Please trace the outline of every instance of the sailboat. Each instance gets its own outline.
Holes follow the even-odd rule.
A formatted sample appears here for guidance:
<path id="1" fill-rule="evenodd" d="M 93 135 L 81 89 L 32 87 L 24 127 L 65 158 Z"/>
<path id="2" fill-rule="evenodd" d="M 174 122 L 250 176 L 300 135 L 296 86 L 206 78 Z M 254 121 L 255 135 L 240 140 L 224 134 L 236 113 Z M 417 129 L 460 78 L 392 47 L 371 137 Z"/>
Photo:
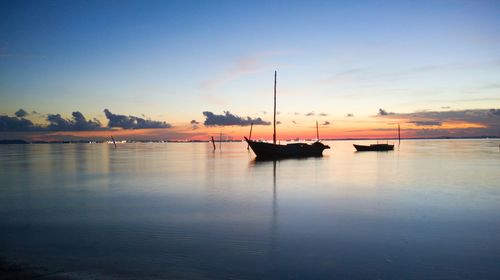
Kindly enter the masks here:
<path id="1" fill-rule="evenodd" d="M 247 143 L 255 154 L 257 158 L 271 159 L 280 158 L 292 158 L 315 157 L 321 157 L 324 149 L 330 149 L 330 147 L 319 142 L 318 125 L 317 128 L 317 141 L 312 144 L 302 143 L 295 143 L 283 145 L 279 144 L 276 144 L 276 81 L 277 73 L 275 70 L 274 81 L 274 110 L 273 127 L 274 131 L 273 136 L 273 143 L 260 142 L 251 140 L 245 137 Z"/>
<path id="2" fill-rule="evenodd" d="M 357 151 L 389 151 L 394 150 L 394 145 L 392 144 L 393 145 L 386 143 L 381 144 L 377 143 L 377 144 L 364 145 L 360 145 L 354 144 L 353 145 Z M 398 123 L 398 136 L 399 144 L 401 139 L 400 134 L 400 127 Z"/>

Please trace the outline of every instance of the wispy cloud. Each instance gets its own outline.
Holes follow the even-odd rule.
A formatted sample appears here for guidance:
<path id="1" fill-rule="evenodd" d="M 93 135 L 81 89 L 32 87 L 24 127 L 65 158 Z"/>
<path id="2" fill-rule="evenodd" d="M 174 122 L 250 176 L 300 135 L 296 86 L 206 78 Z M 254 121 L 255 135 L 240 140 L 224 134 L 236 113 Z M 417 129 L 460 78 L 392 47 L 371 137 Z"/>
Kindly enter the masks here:
<path id="1" fill-rule="evenodd" d="M 284 51 L 282 52 L 262 52 L 249 56 L 241 58 L 233 62 L 231 66 L 225 71 L 214 78 L 203 81 L 201 84 L 202 89 L 207 90 L 212 90 L 230 82 L 234 81 L 244 76 L 260 72 L 271 67 L 266 61 L 273 57 L 287 55 L 295 53 L 291 51 Z"/>
<path id="2" fill-rule="evenodd" d="M 383 80 L 397 80 L 410 77 L 416 75 L 431 73 L 438 71 L 469 70 L 474 69 L 479 69 L 498 68 L 500 65 L 500 60 L 487 60 L 487 61 L 441 64 L 430 64 L 404 68 L 399 70 L 388 71 L 384 71 L 377 68 L 355 68 L 333 74 L 324 78 L 319 79 L 319 83 L 331 84 L 374 81 Z M 488 86 L 496 87 L 499 85 L 491 82 Z"/>
<path id="3" fill-rule="evenodd" d="M 485 133 L 487 132 L 495 134 L 495 131 L 500 128 L 500 109 L 477 109 L 448 111 L 423 111 L 411 113 L 396 113 L 389 115 L 384 115 L 383 117 L 411 124 L 417 127 L 427 127 L 430 129 L 437 127 L 450 130 L 458 129 L 477 128 L 483 128 Z"/>
<path id="4" fill-rule="evenodd" d="M 412 123 L 416 125 L 417 126 L 441 126 L 442 124 L 442 122 L 440 121 L 409 121 L 406 123 Z"/>

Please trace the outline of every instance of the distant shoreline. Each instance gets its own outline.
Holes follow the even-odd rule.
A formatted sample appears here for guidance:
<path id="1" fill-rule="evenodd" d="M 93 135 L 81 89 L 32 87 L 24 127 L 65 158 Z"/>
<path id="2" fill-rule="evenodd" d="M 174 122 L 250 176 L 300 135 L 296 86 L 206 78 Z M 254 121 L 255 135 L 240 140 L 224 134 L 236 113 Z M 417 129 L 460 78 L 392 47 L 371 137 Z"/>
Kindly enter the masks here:
<path id="1" fill-rule="evenodd" d="M 56 141 L 28 141 L 20 139 L 5 139 L 0 141 L 0 145 L 23 144 L 113 144 L 109 141 L 97 140 L 78 140 Z M 126 140 L 120 143 L 207 143 L 212 142 L 209 140 Z M 500 137 L 496 136 L 481 136 L 477 137 L 442 137 L 420 138 L 401 138 L 401 140 L 446 140 L 481 139 L 500 139 Z M 398 140 L 398 138 L 339 138 L 337 139 L 320 139 L 323 141 L 352 141 L 375 140 Z M 305 142 L 316 141 L 316 139 L 287 139 L 282 141 L 288 142 L 292 142 L 305 141 Z M 216 140 L 216 142 L 242 142 L 245 140 L 241 139 L 239 140 Z"/>

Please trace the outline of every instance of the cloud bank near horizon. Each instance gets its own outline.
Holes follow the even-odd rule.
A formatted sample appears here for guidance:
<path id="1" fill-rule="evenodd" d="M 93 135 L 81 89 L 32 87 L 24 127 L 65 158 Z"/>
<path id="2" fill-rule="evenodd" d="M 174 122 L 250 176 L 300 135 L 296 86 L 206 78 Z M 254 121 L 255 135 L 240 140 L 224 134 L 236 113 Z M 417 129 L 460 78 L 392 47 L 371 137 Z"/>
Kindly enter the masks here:
<path id="1" fill-rule="evenodd" d="M 82 131 L 103 130 L 100 121 L 96 119 L 91 120 L 87 120 L 82 113 L 78 111 L 72 112 L 72 119 L 64 119 L 60 114 L 47 114 L 46 120 L 49 124 L 45 125 L 34 124 L 30 119 L 24 118 L 29 115 L 24 109 L 20 109 L 16 112 L 14 117 L 12 117 L 5 115 L 0 116 L 0 131 L 9 132 L 36 131 Z"/>
<path id="2" fill-rule="evenodd" d="M 165 122 L 147 119 L 143 117 L 115 114 L 106 108 L 107 117 L 110 123 L 91 118 L 87 118 L 79 111 L 73 112 L 69 118 L 59 114 L 42 114 L 20 109 L 11 115 L 0 115 L 0 130 L 3 138 L 11 138 L 17 135 L 26 135 L 35 137 L 43 135 L 59 135 L 59 137 L 107 137 L 110 131 L 114 131 L 113 134 L 127 135 L 133 138 L 151 136 L 160 137 L 160 136 L 181 138 L 203 138 L 212 127 L 232 127 L 235 137 L 240 133 L 237 127 L 244 127 L 253 123 L 257 125 L 270 125 L 271 123 L 259 117 L 242 117 L 225 110 L 223 114 L 218 114 L 208 111 L 203 112 L 205 120 L 188 119 L 184 126 L 179 126 L 174 129 L 162 130 L 173 126 Z M 343 122 L 339 119 L 320 121 L 323 127 L 335 122 L 340 126 L 332 126 L 331 135 L 345 135 L 356 134 L 361 137 L 374 135 L 378 132 L 393 132 L 395 123 L 401 123 L 401 129 L 414 136 L 423 137 L 436 137 L 447 136 L 458 137 L 497 136 L 500 130 L 500 109 L 496 108 L 486 109 L 452 110 L 444 111 L 418 111 L 410 113 L 387 112 L 383 115 L 370 116 L 365 120 L 361 119 L 351 126 L 349 122 Z M 290 131 L 297 131 L 297 126 L 300 120 L 286 120 L 282 122 L 291 124 L 284 129 Z"/>
<path id="3" fill-rule="evenodd" d="M 47 114 L 45 118 L 47 125 L 36 124 L 26 117 L 30 114 L 22 108 L 15 112 L 15 116 L 0 115 L 0 131 L 5 132 L 41 132 L 46 131 L 50 132 L 63 131 L 95 131 L 110 130 L 114 128 L 131 129 L 146 129 L 171 128 L 172 126 L 166 122 L 160 121 L 150 120 L 138 117 L 114 114 L 106 108 L 104 111 L 108 122 L 107 126 L 103 126 L 99 120 L 95 119 L 88 120 L 81 112 L 77 111 L 72 112 L 72 117 L 68 119 L 61 116 L 61 114 Z"/>
<path id="4" fill-rule="evenodd" d="M 165 128 L 169 128 L 173 127 L 170 124 L 163 121 L 148 120 L 146 119 L 134 116 L 130 116 L 114 114 L 110 111 L 108 109 L 104 109 L 105 116 L 108 120 L 108 127 L 113 128 L 118 127 L 116 128 L 131 129 L 148 129 Z"/>
<path id="5" fill-rule="evenodd" d="M 493 109 L 476 109 L 464 110 L 442 111 L 423 111 L 411 113 L 390 113 L 383 115 L 379 113 L 379 117 L 383 117 L 387 119 L 400 120 L 405 123 L 420 127 L 430 128 L 435 127 L 446 129 L 450 129 L 457 128 L 461 129 L 468 128 L 480 128 L 493 130 L 494 129 L 500 129 L 500 109 L 491 108 Z"/>
<path id="6" fill-rule="evenodd" d="M 204 111 L 203 114 L 205 117 L 204 125 L 208 127 L 211 126 L 247 126 L 252 124 L 257 125 L 270 125 L 271 123 L 260 118 L 261 117 L 255 118 L 247 117 L 245 118 L 232 114 L 228 111 L 224 111 L 224 114 L 218 115 L 212 112 L 208 111 Z"/>

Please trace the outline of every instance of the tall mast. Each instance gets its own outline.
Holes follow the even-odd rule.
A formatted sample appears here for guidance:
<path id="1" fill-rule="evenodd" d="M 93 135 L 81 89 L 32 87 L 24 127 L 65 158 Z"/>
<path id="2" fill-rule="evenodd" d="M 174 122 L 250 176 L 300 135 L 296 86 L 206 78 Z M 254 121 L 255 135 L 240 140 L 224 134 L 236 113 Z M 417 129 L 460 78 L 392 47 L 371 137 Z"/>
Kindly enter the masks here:
<path id="1" fill-rule="evenodd" d="M 276 144 L 276 83 L 277 71 L 275 71 L 274 82 L 274 111 L 273 126 L 274 130 L 273 137 L 273 144 Z"/>
<path id="2" fill-rule="evenodd" d="M 253 122 L 251 122 L 251 126 L 249 136 L 249 138 L 247 139 L 251 140 L 253 126 Z M 247 146 L 247 151 L 249 148 L 249 143 Z"/>
<path id="3" fill-rule="evenodd" d="M 317 137 L 317 141 L 319 141 L 319 132 L 318 125 L 318 121 L 316 121 L 316 127 Z"/>
<path id="4" fill-rule="evenodd" d="M 398 122 L 398 147 L 400 144 L 401 140 L 400 125 Z"/>

